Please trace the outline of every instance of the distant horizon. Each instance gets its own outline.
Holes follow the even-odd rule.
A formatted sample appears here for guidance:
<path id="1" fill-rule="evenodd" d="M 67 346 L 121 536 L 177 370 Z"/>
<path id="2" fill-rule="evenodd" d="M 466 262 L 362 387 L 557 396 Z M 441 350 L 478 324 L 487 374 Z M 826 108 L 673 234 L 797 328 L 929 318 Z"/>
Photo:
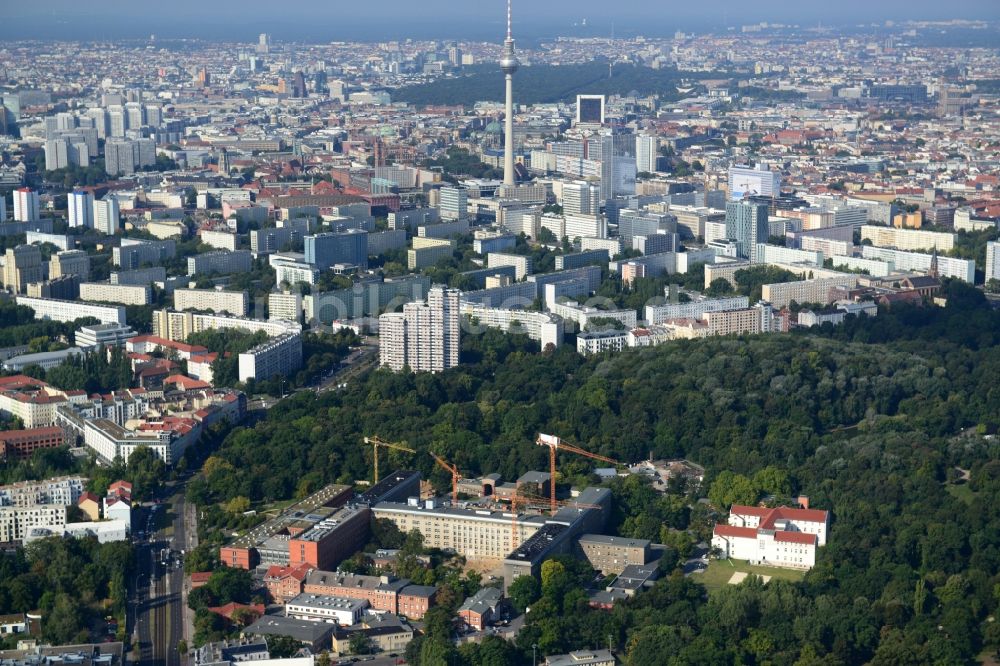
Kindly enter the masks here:
<path id="1" fill-rule="evenodd" d="M 504 30 L 504 1 L 468 5 L 454 0 L 426 0 L 417 8 L 400 0 L 382 0 L 378 16 L 354 5 L 346 7 L 327 2 L 298 2 L 277 12 L 273 4 L 262 0 L 215 0 L 209 4 L 195 0 L 176 0 L 169 6 L 138 6 L 119 0 L 90 0 L 84 9 L 76 0 L 44 0 L 5 8 L 0 30 L 1 41 L 46 40 L 87 42 L 114 39 L 146 39 L 152 34 L 164 39 L 202 39 L 229 42 L 252 42 L 262 31 L 271 34 L 275 40 L 304 43 L 327 43 L 333 41 L 444 40 L 501 41 Z M 679 30 L 717 34 L 731 28 L 765 22 L 814 27 L 818 25 L 854 31 L 860 26 L 884 26 L 885 21 L 1000 20 L 1000 3 L 993 0 L 957 0 L 948 4 L 891 0 L 874 3 L 857 0 L 841 0 L 835 13 L 808 3 L 785 0 L 758 0 L 752 12 L 734 0 L 716 0 L 710 13 L 680 4 L 652 12 L 642 0 L 617 0 L 612 14 L 607 3 L 590 0 L 553 0 L 529 6 L 521 0 L 514 0 L 514 38 L 525 41 L 571 36 L 664 37 Z"/>

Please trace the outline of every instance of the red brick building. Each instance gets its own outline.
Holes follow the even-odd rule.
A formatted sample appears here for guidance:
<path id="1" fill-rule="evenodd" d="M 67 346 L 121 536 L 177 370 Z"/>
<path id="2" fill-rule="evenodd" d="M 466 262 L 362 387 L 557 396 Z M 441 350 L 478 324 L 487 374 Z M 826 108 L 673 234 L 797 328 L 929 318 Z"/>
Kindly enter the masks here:
<path id="1" fill-rule="evenodd" d="M 30 429 L 0 432 L 0 460 L 30 457 L 36 450 L 59 447 L 66 442 L 65 434 L 61 427 L 54 426 Z"/>
<path id="2" fill-rule="evenodd" d="M 347 574 L 320 570 L 313 570 L 308 573 L 302 591 L 307 594 L 313 594 L 367 600 L 373 609 L 386 611 L 413 619 L 420 619 L 434 603 L 437 589 L 433 587 L 414 585 L 407 579 L 400 579 L 390 576 L 371 576 Z"/>
<path id="3" fill-rule="evenodd" d="M 318 569 L 332 569 L 356 551 L 359 545 L 364 543 L 367 538 L 370 525 L 370 511 L 365 507 L 345 507 L 325 521 L 312 526 L 297 534 L 293 535 L 288 544 L 289 565 L 294 567 L 304 563 Z"/>
<path id="4" fill-rule="evenodd" d="M 264 579 L 264 584 L 275 603 L 284 603 L 302 593 L 305 579 L 309 572 L 314 568 L 308 564 L 301 564 L 295 567 L 274 565 L 267 570 Z"/>

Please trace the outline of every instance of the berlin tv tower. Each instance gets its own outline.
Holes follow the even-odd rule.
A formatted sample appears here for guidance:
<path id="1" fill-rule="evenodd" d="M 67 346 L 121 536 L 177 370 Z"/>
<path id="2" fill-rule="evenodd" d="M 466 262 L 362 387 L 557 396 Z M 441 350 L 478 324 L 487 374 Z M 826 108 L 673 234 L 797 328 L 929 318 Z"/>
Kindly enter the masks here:
<path id="1" fill-rule="evenodd" d="M 504 162 L 504 189 L 516 187 L 516 182 L 514 171 L 514 148 L 513 125 L 514 108 L 513 101 L 513 75 L 518 69 L 520 64 L 514 52 L 514 41 L 512 35 L 512 21 L 511 0 L 507 1 L 507 35 L 504 45 L 504 54 L 500 61 L 500 68 L 505 75 L 506 87 L 505 149 Z"/>

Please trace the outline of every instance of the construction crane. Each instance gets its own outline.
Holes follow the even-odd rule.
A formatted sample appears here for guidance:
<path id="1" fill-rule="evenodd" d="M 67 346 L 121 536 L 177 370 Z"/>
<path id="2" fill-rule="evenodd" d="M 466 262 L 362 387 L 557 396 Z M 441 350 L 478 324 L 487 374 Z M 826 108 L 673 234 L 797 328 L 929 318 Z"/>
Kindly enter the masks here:
<path id="1" fill-rule="evenodd" d="M 373 446 L 374 470 L 374 483 L 378 484 L 379 478 L 379 461 L 378 448 L 384 448 L 407 452 L 413 454 L 417 452 L 401 444 L 388 442 L 382 440 L 376 436 L 364 437 L 364 444 Z"/>
<path id="2" fill-rule="evenodd" d="M 511 497 L 511 510 L 512 528 L 511 539 L 512 551 L 518 547 L 517 539 L 518 509 L 519 504 L 522 508 L 535 507 L 551 507 L 551 499 L 541 496 L 522 492 L 518 485 Z M 554 502 L 556 506 L 561 507 L 571 506 L 575 508 L 603 510 L 602 505 L 583 503 L 572 500 Z M 555 509 L 550 510 L 555 513 Z"/>
<path id="3" fill-rule="evenodd" d="M 557 507 L 556 494 L 556 451 L 565 451 L 615 465 L 623 464 L 617 461 L 563 442 L 560 437 L 540 433 L 535 443 L 540 446 L 547 446 L 549 449 L 550 471 L 550 510 L 554 513 Z"/>
<path id="4" fill-rule="evenodd" d="M 429 452 L 430 454 L 440 466 L 451 474 L 452 482 L 452 504 L 457 504 L 457 487 L 458 483 L 461 478 L 457 466 L 451 465 L 442 458 L 433 452 Z"/>

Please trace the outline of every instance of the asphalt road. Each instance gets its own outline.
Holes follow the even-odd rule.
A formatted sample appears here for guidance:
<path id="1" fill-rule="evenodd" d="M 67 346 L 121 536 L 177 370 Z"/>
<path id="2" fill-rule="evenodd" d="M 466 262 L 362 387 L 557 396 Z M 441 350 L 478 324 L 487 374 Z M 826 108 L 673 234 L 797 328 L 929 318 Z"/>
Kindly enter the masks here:
<path id="1" fill-rule="evenodd" d="M 130 613 L 135 644 L 132 660 L 140 666 L 184 666 L 189 660 L 176 649 L 182 637 L 191 646 L 193 634 L 193 614 L 187 607 L 186 600 L 188 589 L 182 568 L 173 561 L 165 565 L 161 557 L 164 550 L 190 552 L 197 544 L 197 513 L 195 507 L 187 505 L 184 498 L 185 482 L 178 482 L 163 493 L 164 503 L 143 509 L 135 525 L 146 533 L 146 539 L 137 545 L 137 576 L 133 584 L 132 607 Z M 365 371 L 378 361 L 378 346 L 368 342 L 352 352 L 343 363 L 310 387 L 299 389 L 320 392 L 333 390 Z M 156 531 L 152 530 L 154 511 L 165 512 L 171 516 L 170 524 Z M 278 400 L 272 399 L 259 399 L 249 403 L 252 410 L 267 410 Z M 370 666 L 380 666 L 382 661 L 373 659 Z"/>
<path id="2" fill-rule="evenodd" d="M 178 552 L 190 548 L 188 534 L 193 531 L 192 512 L 186 510 L 182 484 L 178 485 L 159 510 L 171 516 L 169 524 L 149 535 L 146 541 L 137 548 L 138 572 L 134 610 L 136 618 L 137 652 L 133 658 L 142 666 L 180 666 L 187 661 L 176 649 L 181 638 L 190 638 L 190 629 L 185 627 L 185 621 L 191 618 L 185 613 L 184 592 L 184 574 L 175 558 L 164 564 L 161 554 L 167 549 Z M 151 509 L 143 513 L 148 516 L 152 513 Z"/>
<path id="3" fill-rule="evenodd" d="M 310 388 L 320 393 L 331 390 L 336 390 L 340 385 L 357 376 L 369 368 L 378 361 L 378 345 L 365 345 L 350 354 L 334 372 L 321 379 L 318 385 Z"/>
<path id="4" fill-rule="evenodd" d="M 306 391 L 312 391 L 319 393 L 338 389 L 340 385 L 346 383 L 371 367 L 378 362 L 378 345 L 366 343 L 352 352 L 336 367 L 307 386 L 296 389 L 283 397 L 287 397 L 296 393 Z M 261 412 L 269 409 L 280 400 L 273 397 L 259 397 L 248 402 L 248 409 L 252 412 Z"/>

